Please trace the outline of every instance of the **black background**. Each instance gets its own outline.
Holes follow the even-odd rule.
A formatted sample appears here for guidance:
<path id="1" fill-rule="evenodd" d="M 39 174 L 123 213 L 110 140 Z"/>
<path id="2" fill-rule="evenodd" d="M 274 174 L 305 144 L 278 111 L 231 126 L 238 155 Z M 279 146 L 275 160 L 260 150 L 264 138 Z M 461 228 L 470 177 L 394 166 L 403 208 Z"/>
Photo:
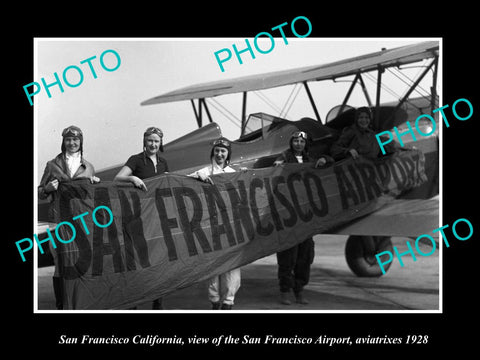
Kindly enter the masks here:
<path id="1" fill-rule="evenodd" d="M 343 3 L 337 8 L 329 8 L 320 3 L 315 6 L 294 6 L 289 3 L 258 3 L 253 6 L 243 2 L 191 6 L 183 3 L 179 11 L 162 3 L 148 4 L 110 3 L 104 10 L 92 3 L 68 5 L 38 4 L 6 12 L 1 28 L 6 45 L 2 57 L 2 73 L 8 82 L 3 88 L 3 180 L 4 229 L 2 257 L 8 261 L 3 267 L 2 297 L 3 301 L 2 342 L 18 354 L 29 353 L 33 356 L 73 356 L 87 354 L 126 354 L 128 349 L 138 356 L 147 353 L 158 355 L 190 350 L 196 356 L 205 351 L 212 356 L 230 356 L 244 352 L 274 356 L 272 351 L 279 351 L 282 357 L 291 354 L 351 353 L 378 354 L 386 357 L 403 353 L 425 352 L 432 355 L 451 348 L 461 353 L 475 346 L 477 329 L 474 318 L 477 304 L 475 268 L 480 230 L 477 213 L 472 210 L 478 200 L 476 124 L 480 110 L 477 93 L 472 92 L 478 85 L 478 37 L 474 35 L 476 8 L 457 2 L 446 8 L 439 4 L 385 3 L 377 7 L 363 2 L 352 7 Z M 451 247 L 443 251 L 443 314 L 231 314 L 227 315 L 193 314 L 33 314 L 33 280 L 32 257 L 22 264 L 14 242 L 33 232 L 33 190 L 39 184 L 33 184 L 33 110 L 26 99 L 22 86 L 33 81 L 33 37 L 230 37 L 249 38 L 300 15 L 308 17 L 314 29 L 309 37 L 443 37 L 443 104 L 451 104 L 459 98 L 466 98 L 473 104 L 474 114 L 468 121 L 457 121 L 451 115 L 450 128 L 443 131 L 443 224 L 451 224 L 459 218 L 468 218 L 474 225 L 474 236 L 467 241 L 451 241 Z M 405 337 L 409 334 L 429 335 L 428 345 L 371 345 L 346 347 L 304 346 L 198 346 L 74 346 L 57 345 L 61 333 L 73 337 L 88 334 L 92 336 L 127 336 L 155 334 L 162 336 L 217 336 L 221 334 L 241 337 L 245 334 L 262 337 L 266 334 L 285 337 L 297 335 L 316 338 L 320 335 L 335 337 L 374 336 Z M 51 139 L 38 139 L 40 144 Z"/>

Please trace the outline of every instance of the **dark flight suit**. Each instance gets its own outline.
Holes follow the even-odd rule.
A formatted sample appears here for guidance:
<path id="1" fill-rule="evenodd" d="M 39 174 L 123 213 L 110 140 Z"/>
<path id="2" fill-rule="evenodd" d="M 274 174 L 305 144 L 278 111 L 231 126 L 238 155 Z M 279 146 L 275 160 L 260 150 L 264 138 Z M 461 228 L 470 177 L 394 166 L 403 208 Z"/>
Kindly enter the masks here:
<path id="1" fill-rule="evenodd" d="M 314 242 L 312 237 L 309 237 L 302 242 L 286 250 L 277 253 L 278 273 L 280 292 L 284 293 L 289 292 L 292 288 L 296 295 L 302 292 L 304 286 L 308 284 L 310 276 L 310 267 L 313 262 L 314 256 Z M 294 163 L 298 162 L 292 151 L 289 149 L 282 153 L 282 155 L 276 160 L 283 160 L 287 163 Z M 303 155 L 303 163 L 316 161 L 305 153 Z"/>

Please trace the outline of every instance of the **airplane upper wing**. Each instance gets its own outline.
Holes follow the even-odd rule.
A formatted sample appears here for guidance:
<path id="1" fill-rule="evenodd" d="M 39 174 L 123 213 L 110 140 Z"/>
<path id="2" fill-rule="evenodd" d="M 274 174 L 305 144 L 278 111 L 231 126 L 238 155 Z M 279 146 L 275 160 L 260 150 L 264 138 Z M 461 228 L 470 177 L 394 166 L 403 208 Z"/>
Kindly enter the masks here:
<path id="1" fill-rule="evenodd" d="M 362 72 L 375 70 L 380 66 L 384 68 L 403 65 L 434 57 L 438 54 L 439 46 L 438 41 L 429 41 L 385 50 L 322 65 L 318 65 L 254 75 L 199 84 L 186 87 L 151 98 L 141 103 L 141 105 L 147 105 L 186 100 L 206 98 L 226 94 L 237 93 L 277 87 L 307 81 L 315 81 L 331 79 L 352 75 Z"/>

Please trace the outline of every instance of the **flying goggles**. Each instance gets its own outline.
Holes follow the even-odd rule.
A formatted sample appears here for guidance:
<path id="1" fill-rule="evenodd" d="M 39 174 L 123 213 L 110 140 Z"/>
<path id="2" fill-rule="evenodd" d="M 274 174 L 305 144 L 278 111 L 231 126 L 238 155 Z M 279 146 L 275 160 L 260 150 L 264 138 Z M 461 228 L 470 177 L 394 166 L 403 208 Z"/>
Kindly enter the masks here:
<path id="1" fill-rule="evenodd" d="M 292 138 L 302 137 L 303 139 L 307 140 L 308 137 L 306 132 L 302 131 L 297 131 L 292 134 Z"/>

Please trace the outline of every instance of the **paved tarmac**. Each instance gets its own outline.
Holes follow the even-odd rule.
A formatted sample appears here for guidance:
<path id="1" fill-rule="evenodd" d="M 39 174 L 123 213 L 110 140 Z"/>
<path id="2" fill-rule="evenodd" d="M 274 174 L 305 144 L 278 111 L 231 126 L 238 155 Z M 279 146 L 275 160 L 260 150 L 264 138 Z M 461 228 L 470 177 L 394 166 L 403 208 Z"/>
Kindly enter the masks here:
<path id="1" fill-rule="evenodd" d="M 440 286 L 439 255 L 438 249 L 428 257 L 417 255 L 415 263 L 410 255 L 403 256 L 404 267 L 400 266 L 397 257 L 386 274 L 378 278 L 360 278 L 352 273 L 345 262 L 344 249 L 347 237 L 338 235 L 315 235 L 315 259 L 311 269 L 311 279 L 304 292 L 310 304 L 306 305 L 295 304 L 289 305 L 280 305 L 277 274 L 276 254 L 258 260 L 242 268 L 242 284 L 237 294 L 234 310 L 275 311 L 351 311 L 355 312 L 359 311 L 439 311 L 439 290 Z M 164 310 L 210 310 L 210 304 L 207 298 L 205 283 L 199 283 L 167 295 L 164 299 Z M 51 277 L 53 273 L 53 267 L 46 267 L 38 270 L 38 310 L 55 310 L 55 305 Z M 400 253 L 407 250 L 405 238 L 391 238 Z M 151 302 L 138 306 L 137 310 L 151 310 Z M 425 253 L 430 253 L 431 247 L 427 245 L 420 245 L 420 249 Z M 410 240 L 413 245 L 414 240 Z"/>

